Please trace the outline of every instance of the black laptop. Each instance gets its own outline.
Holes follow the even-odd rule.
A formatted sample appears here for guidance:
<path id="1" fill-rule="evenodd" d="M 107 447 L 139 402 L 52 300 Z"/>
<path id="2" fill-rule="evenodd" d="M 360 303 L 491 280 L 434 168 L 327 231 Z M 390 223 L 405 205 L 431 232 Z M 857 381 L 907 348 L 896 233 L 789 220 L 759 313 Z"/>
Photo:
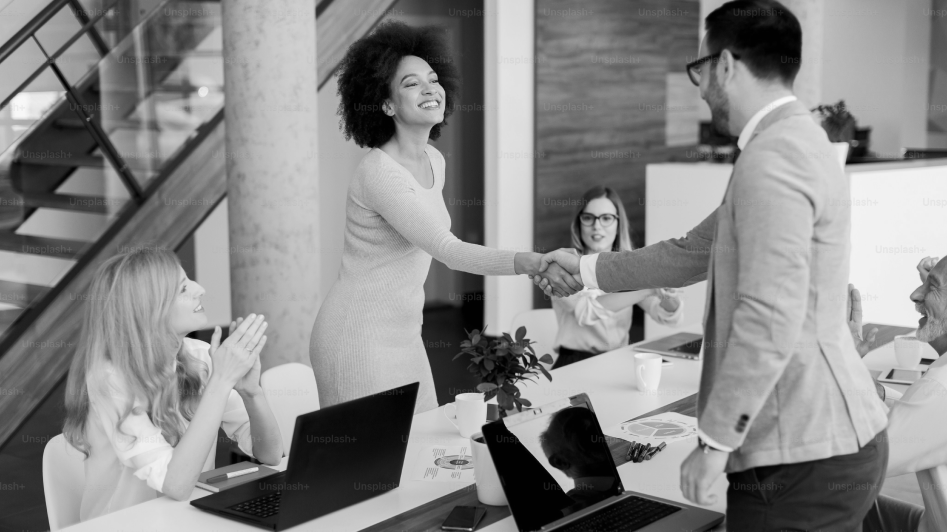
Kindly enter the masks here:
<path id="1" fill-rule="evenodd" d="M 522 532 L 544 531 L 571 532 L 632 532 L 706 531 L 723 521 L 723 514 L 642 493 L 625 491 L 606 439 L 587 395 L 580 394 L 510 416 L 483 426 L 482 431 L 518 529 Z"/>
<path id="2" fill-rule="evenodd" d="M 414 383 L 322 409 L 297 417 L 288 464 L 286 471 L 212 495 L 191 501 L 192 506 L 226 517 L 272 530 L 283 530 L 379 495 L 399 486 L 419 385 Z"/>

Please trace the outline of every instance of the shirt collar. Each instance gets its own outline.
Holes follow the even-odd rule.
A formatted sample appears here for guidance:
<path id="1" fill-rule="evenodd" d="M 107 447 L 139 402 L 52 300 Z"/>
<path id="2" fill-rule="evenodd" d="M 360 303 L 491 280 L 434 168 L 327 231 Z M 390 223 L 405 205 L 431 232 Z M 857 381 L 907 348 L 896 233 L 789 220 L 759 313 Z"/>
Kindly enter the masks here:
<path id="1" fill-rule="evenodd" d="M 737 145 L 740 150 L 744 150 L 755 130 L 764 117 L 777 108 L 785 104 L 797 100 L 797 96 L 791 95 L 776 100 L 763 107 L 749 120 L 743 129 L 737 141 Z"/>

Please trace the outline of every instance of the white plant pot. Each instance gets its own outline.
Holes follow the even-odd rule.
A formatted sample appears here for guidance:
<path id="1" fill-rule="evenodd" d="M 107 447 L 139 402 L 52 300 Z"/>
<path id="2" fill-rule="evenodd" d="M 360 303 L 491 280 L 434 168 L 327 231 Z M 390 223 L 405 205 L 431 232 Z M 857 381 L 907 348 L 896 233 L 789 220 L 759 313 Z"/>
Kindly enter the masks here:
<path id="1" fill-rule="evenodd" d="M 478 432 L 471 436 L 470 441 L 474 463 L 474 470 L 478 499 L 483 504 L 497 506 L 506 506 L 508 502 L 488 448 L 484 442 L 482 433 Z"/>
<path id="2" fill-rule="evenodd" d="M 836 150 L 839 162 L 843 169 L 845 168 L 848 154 L 850 148 L 850 144 L 846 142 L 836 142 L 832 144 Z"/>

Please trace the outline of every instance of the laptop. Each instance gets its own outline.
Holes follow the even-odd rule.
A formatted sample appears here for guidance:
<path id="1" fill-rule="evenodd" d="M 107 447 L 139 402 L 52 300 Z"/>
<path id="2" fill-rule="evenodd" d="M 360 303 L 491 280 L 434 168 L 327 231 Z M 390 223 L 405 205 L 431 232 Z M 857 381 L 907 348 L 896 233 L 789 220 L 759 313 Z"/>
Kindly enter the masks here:
<path id="1" fill-rule="evenodd" d="M 241 522 L 273 530 L 283 530 L 379 495 L 399 486 L 419 386 L 416 382 L 398 388 L 328 407 L 297 417 L 286 471 L 212 495 L 191 501 L 192 506 Z"/>
<path id="2" fill-rule="evenodd" d="M 638 351 L 655 353 L 671 357 L 682 358 L 692 360 L 699 360 L 702 346 L 702 335 L 693 333 L 681 332 L 649 342 L 639 345 L 635 345 L 634 349 Z"/>
<path id="3" fill-rule="evenodd" d="M 579 394 L 484 425 L 482 431 L 519 532 L 548 531 L 569 532 L 604 531 L 678 532 L 682 530 L 704 532 L 725 520 L 723 514 L 641 493 L 625 491 L 605 437 L 587 395 Z"/>

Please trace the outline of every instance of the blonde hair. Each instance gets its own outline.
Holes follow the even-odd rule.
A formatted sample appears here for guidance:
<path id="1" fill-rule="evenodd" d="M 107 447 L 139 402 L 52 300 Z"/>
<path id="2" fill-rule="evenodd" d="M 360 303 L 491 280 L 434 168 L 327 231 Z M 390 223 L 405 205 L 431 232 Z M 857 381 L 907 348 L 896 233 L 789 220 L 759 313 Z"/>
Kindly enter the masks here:
<path id="1" fill-rule="evenodd" d="M 592 200 L 604 197 L 610 200 L 616 208 L 618 220 L 615 239 L 612 245 L 611 252 L 628 251 L 633 249 L 627 215 L 620 196 L 611 187 L 597 186 L 585 192 L 571 223 L 571 238 L 573 246 L 581 255 L 585 254 L 587 248 L 582 238 L 579 216 L 583 213 L 585 208 Z"/>
<path id="2" fill-rule="evenodd" d="M 108 369 L 112 371 L 128 395 L 127 402 L 118 414 L 116 429 L 121 433 L 121 425 L 131 413 L 143 413 L 133 405 L 136 399 L 142 402 L 150 419 L 172 446 L 177 444 L 184 432 L 183 419 L 192 419 L 200 398 L 202 374 L 208 370 L 205 364 L 188 354 L 180 338 L 170 327 L 169 315 L 179 287 L 179 260 L 173 252 L 155 247 L 142 247 L 110 258 L 98 268 L 92 281 L 80 340 L 68 375 L 65 401 L 66 415 L 63 432 L 67 440 L 88 457 L 89 445 L 85 438 L 85 429 L 90 410 L 90 394 L 100 397 L 116 391 L 109 389 Z"/>

